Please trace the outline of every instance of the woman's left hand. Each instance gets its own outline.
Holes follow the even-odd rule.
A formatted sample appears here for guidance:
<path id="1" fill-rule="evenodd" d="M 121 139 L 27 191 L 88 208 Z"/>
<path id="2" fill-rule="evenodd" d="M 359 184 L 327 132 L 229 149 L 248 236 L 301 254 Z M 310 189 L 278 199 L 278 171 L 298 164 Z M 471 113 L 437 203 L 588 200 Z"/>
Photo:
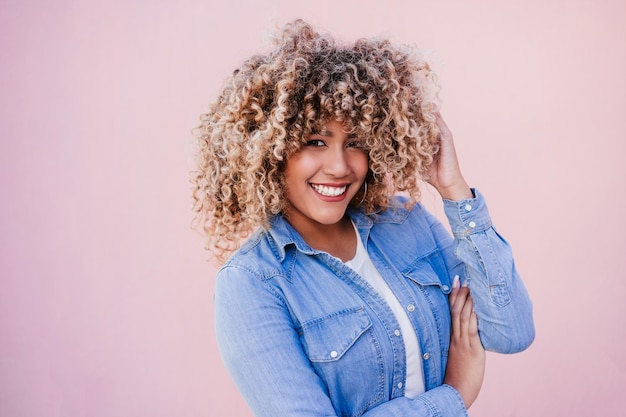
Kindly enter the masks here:
<path id="1" fill-rule="evenodd" d="M 452 134 L 439 113 L 437 113 L 437 122 L 440 132 L 440 149 L 428 172 L 427 182 L 437 189 L 441 196 L 445 199 L 456 201 L 469 198 L 473 198 L 473 193 L 461 173 L 454 145 Z"/>
<path id="2" fill-rule="evenodd" d="M 444 383 L 454 387 L 462 398 L 467 409 L 473 404 L 479 393 L 484 379 L 486 356 L 478 332 L 478 319 L 476 314 L 473 310 L 473 303 L 468 286 L 459 287 L 459 280 L 455 278 L 449 298 L 452 324 L 448 358 L 444 379 Z"/>

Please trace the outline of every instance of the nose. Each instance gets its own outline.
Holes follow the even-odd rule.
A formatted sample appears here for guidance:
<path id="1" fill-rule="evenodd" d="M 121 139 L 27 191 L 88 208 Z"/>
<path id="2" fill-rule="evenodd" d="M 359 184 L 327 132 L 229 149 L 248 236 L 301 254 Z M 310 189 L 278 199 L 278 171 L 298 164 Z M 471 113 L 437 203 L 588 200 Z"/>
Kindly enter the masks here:
<path id="1" fill-rule="evenodd" d="M 329 175 L 336 177 L 343 177 L 349 174 L 350 168 L 349 156 L 342 147 L 341 149 L 329 149 L 329 152 L 326 152 L 324 164 L 324 172 Z"/>

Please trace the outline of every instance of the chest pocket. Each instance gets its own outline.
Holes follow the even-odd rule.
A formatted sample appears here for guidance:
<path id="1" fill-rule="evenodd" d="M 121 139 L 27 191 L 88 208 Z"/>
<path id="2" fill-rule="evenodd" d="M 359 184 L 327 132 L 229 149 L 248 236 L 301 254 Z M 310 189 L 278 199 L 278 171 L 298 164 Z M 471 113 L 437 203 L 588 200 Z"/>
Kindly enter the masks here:
<path id="1" fill-rule="evenodd" d="M 436 251 L 423 258 L 413 263 L 403 274 L 421 286 L 438 286 L 442 293 L 449 294 L 451 290 L 452 282 L 454 275 L 462 276 L 464 268 L 463 264 L 458 260 L 455 265 L 448 269 L 439 251 Z"/>
<path id="2" fill-rule="evenodd" d="M 451 321 L 448 300 L 448 296 L 452 289 L 452 282 L 454 275 L 462 276 L 464 266 L 460 261 L 448 269 L 440 253 L 436 251 L 417 261 L 406 270 L 403 274 L 414 284 L 413 288 L 419 296 L 419 299 L 426 301 L 422 305 L 428 306 L 430 313 L 424 319 L 430 321 L 436 328 L 436 332 L 442 357 L 447 357 L 450 340 L 450 331 Z"/>
<path id="3" fill-rule="evenodd" d="M 327 362 L 336 361 L 342 358 L 351 346 L 354 345 L 358 338 L 372 326 L 370 319 L 361 306 L 354 308 L 340 311 L 321 318 L 316 319 L 303 324 L 302 331 L 306 352 L 310 360 L 314 362 Z"/>
<path id="4" fill-rule="evenodd" d="M 303 346 L 313 368 L 325 384 L 334 407 L 339 416 L 353 416 L 360 415 L 372 405 L 383 399 L 385 382 L 383 357 L 380 346 L 375 337 L 371 319 L 362 306 L 343 310 L 303 323 L 300 333 Z M 356 385 L 359 389 L 355 390 Z"/>

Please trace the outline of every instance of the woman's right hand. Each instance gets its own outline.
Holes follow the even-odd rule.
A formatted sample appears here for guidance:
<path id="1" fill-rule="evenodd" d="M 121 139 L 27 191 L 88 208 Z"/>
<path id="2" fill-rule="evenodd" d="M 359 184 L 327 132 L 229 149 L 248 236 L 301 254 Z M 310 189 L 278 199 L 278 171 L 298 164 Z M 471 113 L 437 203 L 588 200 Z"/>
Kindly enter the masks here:
<path id="1" fill-rule="evenodd" d="M 473 310 L 473 303 L 468 286 L 459 287 L 458 277 L 453 284 L 453 288 L 449 296 L 449 301 L 451 313 L 452 326 L 448 360 L 445 374 L 444 383 L 455 388 L 463 398 L 466 408 L 470 407 L 478 396 L 483 380 L 485 369 L 485 351 L 478 335 L 478 320 L 476 314 Z"/>

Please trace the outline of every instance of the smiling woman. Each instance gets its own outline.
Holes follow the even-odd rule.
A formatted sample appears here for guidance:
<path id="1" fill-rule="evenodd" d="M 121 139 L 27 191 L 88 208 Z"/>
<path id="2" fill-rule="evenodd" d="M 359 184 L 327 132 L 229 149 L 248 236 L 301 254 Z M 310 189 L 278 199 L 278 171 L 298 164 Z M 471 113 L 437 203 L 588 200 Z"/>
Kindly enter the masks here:
<path id="1" fill-rule="evenodd" d="M 216 334 L 225 364 L 256 416 L 464 416 L 480 391 L 485 367 L 485 349 L 508 353 L 524 350 L 535 338 L 530 300 L 513 263 L 510 247 L 494 230 L 482 195 L 469 187 L 460 170 L 451 133 L 438 112 L 437 85 L 427 63 L 410 47 L 397 47 L 384 40 L 359 40 L 353 45 L 338 46 L 330 36 L 319 35 L 302 20 L 287 25 L 270 53 L 254 56 L 237 69 L 197 130 L 199 141 L 198 168 L 194 176 L 196 213 L 217 258 L 226 261 L 218 273 L 215 297 Z M 419 179 L 426 179 L 441 194 L 454 237 L 417 203 Z M 409 198 L 395 197 L 397 191 L 405 191 Z M 245 235 L 250 238 L 236 248 Z"/>
<path id="2" fill-rule="evenodd" d="M 368 170 L 368 159 L 362 141 L 347 133 L 341 123 L 335 120 L 327 123 L 319 134 L 312 134 L 306 141 L 304 146 L 287 160 L 283 173 L 287 203 L 284 210 L 284 215 L 289 222 L 310 245 L 330 253 L 345 261 L 353 258 L 356 248 L 355 233 L 345 233 L 352 230 L 351 222 L 346 213 L 349 203 L 363 187 Z M 366 192 L 364 187 L 361 193 Z"/>
<path id="3" fill-rule="evenodd" d="M 362 203 L 369 212 L 389 207 L 388 196 L 398 190 L 405 191 L 416 201 L 419 195 L 417 180 L 426 173 L 439 147 L 436 116 L 438 87 L 428 64 L 413 47 L 394 47 L 388 41 L 363 39 L 350 46 L 340 46 L 329 36 L 319 34 L 301 20 L 286 26 L 284 31 L 275 38 L 276 48 L 268 53 L 253 56 L 236 69 L 218 99 L 202 117 L 200 126 L 196 132 L 199 139 L 199 168 L 194 179 L 196 184 L 195 207 L 200 222 L 210 239 L 209 243 L 217 257 L 221 260 L 236 247 L 242 236 L 248 235 L 261 224 L 266 226 L 272 216 L 283 212 L 286 204 L 283 169 L 288 158 L 301 148 L 311 134 L 320 133 L 327 122 L 335 120 L 343 124 L 344 129 L 364 142 L 369 158 L 368 191 Z"/>

